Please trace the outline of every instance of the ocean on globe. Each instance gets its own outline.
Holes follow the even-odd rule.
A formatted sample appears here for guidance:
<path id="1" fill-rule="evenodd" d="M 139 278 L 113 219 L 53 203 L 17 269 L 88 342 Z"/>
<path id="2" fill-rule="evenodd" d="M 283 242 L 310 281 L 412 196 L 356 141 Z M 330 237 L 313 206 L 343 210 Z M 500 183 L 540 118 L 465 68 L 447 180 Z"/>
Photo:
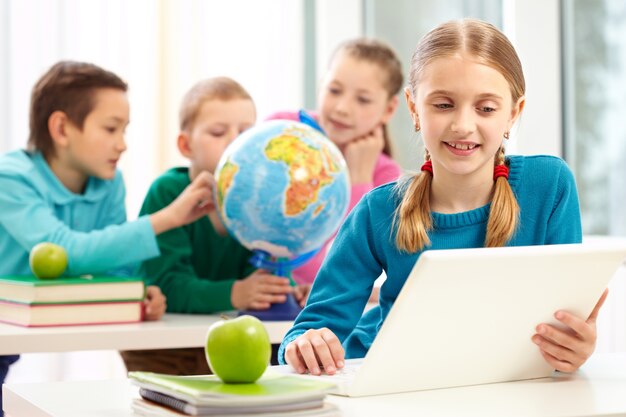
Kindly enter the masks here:
<path id="1" fill-rule="evenodd" d="M 321 132 L 305 124 L 293 121 L 275 120 L 262 123 L 244 132 L 228 146 L 221 158 L 215 172 L 216 185 L 215 193 L 218 210 L 227 229 L 243 246 L 254 251 L 262 251 L 276 258 L 291 258 L 309 253 L 318 249 L 334 234 L 344 218 L 349 204 L 350 190 L 349 178 L 345 161 L 339 149 Z"/>

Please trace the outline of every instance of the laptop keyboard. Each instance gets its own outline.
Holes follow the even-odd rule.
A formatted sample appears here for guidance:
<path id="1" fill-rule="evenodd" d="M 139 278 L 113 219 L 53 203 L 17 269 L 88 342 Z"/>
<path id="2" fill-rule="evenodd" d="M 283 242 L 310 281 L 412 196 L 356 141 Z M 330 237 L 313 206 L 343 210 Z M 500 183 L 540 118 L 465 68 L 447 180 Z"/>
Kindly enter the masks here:
<path id="1" fill-rule="evenodd" d="M 339 385 L 343 385 L 348 384 L 352 382 L 357 372 L 361 365 L 362 360 L 349 361 L 350 360 L 345 363 L 344 367 L 340 369 L 333 375 L 323 374 L 317 377 L 327 381 L 332 382 Z"/>
<path id="2" fill-rule="evenodd" d="M 295 375 L 305 378 L 308 378 L 317 380 L 321 380 L 335 384 L 337 388 L 329 393 L 331 394 L 344 395 L 348 395 L 348 388 L 353 382 L 358 370 L 363 362 L 363 359 L 347 359 L 343 368 L 339 370 L 333 375 L 323 374 L 319 376 L 315 376 L 307 373 L 305 374 L 296 374 L 291 367 L 287 365 L 278 366 L 272 367 L 277 371 L 284 374 Z"/>

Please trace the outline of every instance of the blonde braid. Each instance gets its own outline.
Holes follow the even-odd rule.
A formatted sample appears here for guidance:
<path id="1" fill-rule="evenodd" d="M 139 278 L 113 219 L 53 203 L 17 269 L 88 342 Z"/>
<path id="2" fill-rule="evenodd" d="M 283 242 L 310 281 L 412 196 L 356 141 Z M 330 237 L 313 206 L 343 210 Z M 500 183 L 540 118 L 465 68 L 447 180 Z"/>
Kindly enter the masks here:
<path id="1" fill-rule="evenodd" d="M 430 208 L 430 195 L 432 176 L 430 172 L 422 171 L 421 172 L 405 178 L 400 182 L 404 185 L 409 184 L 405 188 L 402 200 L 395 213 L 392 230 L 397 230 L 396 241 L 396 245 L 399 250 L 410 253 L 414 253 L 421 250 L 431 243 L 427 233 L 432 229 L 432 218 Z M 430 161 L 430 155 L 426 149 L 425 156 L 425 161 Z"/>
<path id="2" fill-rule="evenodd" d="M 495 179 L 495 187 L 488 220 L 485 243 L 485 247 L 497 247 L 504 246 L 511 238 L 515 232 L 519 221 L 519 213 L 520 209 L 509 183 L 506 177 L 500 176 Z M 494 166 L 505 165 L 505 152 L 502 145 L 496 155 Z"/>

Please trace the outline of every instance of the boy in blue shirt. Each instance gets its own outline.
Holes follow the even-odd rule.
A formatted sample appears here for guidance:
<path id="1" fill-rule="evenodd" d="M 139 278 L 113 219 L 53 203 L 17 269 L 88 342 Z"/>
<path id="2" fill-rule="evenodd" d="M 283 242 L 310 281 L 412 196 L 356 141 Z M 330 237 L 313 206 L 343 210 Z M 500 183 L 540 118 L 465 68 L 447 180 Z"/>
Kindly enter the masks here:
<path id="1" fill-rule="evenodd" d="M 0 266 L 0 275 L 30 275 L 28 258 L 30 250 L 38 243 L 48 241 L 64 247 L 68 254 L 67 275 L 102 273 L 113 275 L 131 275 L 140 262 L 159 255 L 156 235 L 192 222 L 210 211 L 211 176 L 203 172 L 169 205 L 151 215 L 127 223 L 124 201 L 125 190 L 121 174 L 116 168 L 119 158 L 126 149 L 125 130 L 129 120 L 129 105 L 126 93 L 128 85 L 116 75 L 92 64 L 62 61 L 50 68 L 32 89 L 28 150 L 19 150 L 0 156 L 0 249 L 4 259 Z M 165 298 L 156 286 L 148 286 L 145 303 L 145 317 L 149 320 L 159 319 L 165 311 Z M 0 356 L 0 384 L 4 381 L 10 364 L 17 360 L 17 356 Z"/>

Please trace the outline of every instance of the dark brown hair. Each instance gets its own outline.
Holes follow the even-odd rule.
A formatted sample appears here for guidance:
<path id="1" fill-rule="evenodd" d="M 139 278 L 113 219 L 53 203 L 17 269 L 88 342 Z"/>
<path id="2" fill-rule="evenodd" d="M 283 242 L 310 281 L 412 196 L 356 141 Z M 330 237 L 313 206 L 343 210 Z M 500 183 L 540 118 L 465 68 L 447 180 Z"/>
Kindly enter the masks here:
<path id="1" fill-rule="evenodd" d="M 63 111 L 71 122 L 81 129 L 87 116 L 95 107 L 95 91 L 104 88 L 110 88 L 127 91 L 128 85 L 118 76 L 93 64 L 73 61 L 60 61 L 49 69 L 37 82 L 34 86 L 31 94 L 28 147 L 30 151 L 40 150 L 46 157 L 54 154 L 53 141 L 48 128 L 48 119 L 54 111 Z"/>

